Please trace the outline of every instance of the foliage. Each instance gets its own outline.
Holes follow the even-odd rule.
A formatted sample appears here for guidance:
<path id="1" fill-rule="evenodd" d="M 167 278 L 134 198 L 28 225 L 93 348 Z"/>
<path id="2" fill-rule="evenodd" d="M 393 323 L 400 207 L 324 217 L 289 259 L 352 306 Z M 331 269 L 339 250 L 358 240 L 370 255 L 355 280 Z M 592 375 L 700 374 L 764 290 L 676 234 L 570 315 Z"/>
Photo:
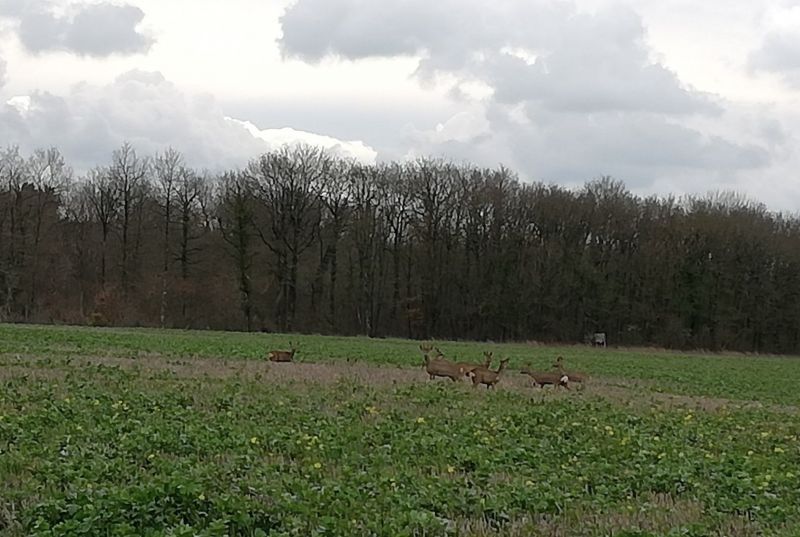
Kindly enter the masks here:
<path id="1" fill-rule="evenodd" d="M 732 535 L 725 527 L 750 528 L 736 535 L 789 535 L 800 522 L 798 475 L 800 421 L 797 410 L 767 405 L 757 410 L 733 404 L 711 410 L 655 404 L 647 391 L 633 392 L 632 405 L 620 405 L 598 393 L 543 394 L 502 387 L 495 391 L 474 390 L 465 384 L 426 381 L 422 370 L 417 382 L 373 385 L 347 379 L 311 378 L 280 384 L 270 379 L 271 364 L 250 375 L 209 376 L 200 369 L 189 377 L 176 376 L 167 366 L 179 356 L 206 363 L 204 356 L 226 356 L 233 362 L 253 358 L 269 339 L 250 335 L 133 330 L 79 329 L 0 326 L 2 369 L 0 376 L 0 535 L 70 535 L 546 535 L 557 524 L 569 525 L 571 535 Z M 798 375 L 792 360 L 628 355 L 594 351 L 567 357 L 596 374 L 635 378 L 650 373 L 667 383 L 688 380 L 702 370 L 707 377 L 689 384 L 696 393 L 738 383 L 739 368 L 757 376 L 763 363 L 774 365 L 782 375 Z M 317 337 L 300 340 L 304 360 L 350 358 L 417 365 L 413 342 Z M 165 365 L 160 371 L 85 359 L 93 355 L 139 357 L 145 351 Z M 477 356 L 483 346 L 441 343 L 446 348 Z M 757 400 L 757 384 L 745 383 L 736 396 Z M 538 361 L 555 350 L 538 348 L 528 354 Z M 652 359 L 655 368 L 637 368 L 635 363 Z M 523 354 L 522 345 L 497 348 Z M 798 396 L 786 392 L 785 403 Z"/>

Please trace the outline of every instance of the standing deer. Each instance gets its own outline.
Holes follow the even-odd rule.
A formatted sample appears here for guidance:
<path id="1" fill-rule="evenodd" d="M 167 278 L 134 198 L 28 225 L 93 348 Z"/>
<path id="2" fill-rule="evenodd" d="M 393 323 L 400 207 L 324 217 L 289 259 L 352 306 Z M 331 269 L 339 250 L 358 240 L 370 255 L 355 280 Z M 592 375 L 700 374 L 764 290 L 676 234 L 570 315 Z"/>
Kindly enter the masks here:
<path id="1" fill-rule="evenodd" d="M 488 370 L 490 366 L 493 359 L 493 352 L 484 352 L 484 362 L 479 364 L 468 362 L 461 362 L 457 363 L 464 369 L 466 375 L 470 375 L 471 372 L 481 369 L 482 370 Z"/>
<path id="2" fill-rule="evenodd" d="M 465 374 L 463 367 L 446 359 L 438 348 L 420 345 L 420 349 L 423 353 L 424 357 L 424 366 L 431 380 L 440 377 L 450 378 L 454 382 L 460 380 Z M 436 355 L 433 359 L 430 355 L 435 351 Z"/>
<path id="3" fill-rule="evenodd" d="M 570 370 L 568 371 L 563 368 L 563 356 L 559 355 L 554 363 L 552 364 L 554 369 L 556 369 L 563 375 L 568 376 L 569 380 L 575 382 L 582 383 L 589 377 L 586 373 L 574 371 Z"/>
<path id="4" fill-rule="evenodd" d="M 500 365 L 497 371 L 493 371 L 486 368 L 477 368 L 467 373 L 471 376 L 473 384 L 473 388 L 477 387 L 479 384 L 483 384 L 487 386 L 487 389 L 492 388 L 499 382 L 501 374 L 505 368 L 510 358 L 505 358 L 500 361 Z"/>
<path id="5" fill-rule="evenodd" d="M 292 362 L 297 351 L 294 345 L 290 342 L 290 351 L 282 350 L 275 350 L 268 352 L 267 357 L 269 361 L 274 362 Z"/>

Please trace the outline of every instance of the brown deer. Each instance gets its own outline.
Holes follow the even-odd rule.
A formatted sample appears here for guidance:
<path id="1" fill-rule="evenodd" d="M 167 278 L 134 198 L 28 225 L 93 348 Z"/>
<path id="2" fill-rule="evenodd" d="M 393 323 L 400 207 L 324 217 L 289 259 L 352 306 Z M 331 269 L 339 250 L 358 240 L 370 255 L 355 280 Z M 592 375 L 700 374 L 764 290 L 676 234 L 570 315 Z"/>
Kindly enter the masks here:
<path id="1" fill-rule="evenodd" d="M 464 369 L 466 375 L 469 375 L 470 373 L 479 369 L 488 370 L 490 366 L 493 359 L 493 352 L 484 352 L 484 362 L 480 364 L 473 363 L 467 362 L 460 362 L 457 364 Z"/>
<path id="2" fill-rule="evenodd" d="M 589 377 L 586 373 L 569 370 L 565 370 L 563 367 L 563 356 L 559 355 L 554 363 L 552 364 L 554 369 L 556 369 L 563 375 L 568 376 L 569 380 L 575 382 L 579 383 L 583 383 Z"/>
<path id="3" fill-rule="evenodd" d="M 487 386 L 487 389 L 492 388 L 499 382 L 501 374 L 505 368 L 510 358 L 505 358 L 500 361 L 500 365 L 497 371 L 493 371 L 486 368 L 477 368 L 469 372 L 469 376 L 472 378 L 473 388 L 477 387 L 479 384 L 483 384 Z"/>
<path id="4" fill-rule="evenodd" d="M 460 365 L 446 359 L 438 348 L 420 345 L 420 349 L 423 351 L 425 368 L 431 380 L 437 377 L 442 377 L 449 378 L 455 382 L 461 379 L 466 374 Z M 431 359 L 431 354 L 435 352 L 435 357 Z"/>
<path id="5" fill-rule="evenodd" d="M 561 372 L 557 373 L 531 370 L 528 368 L 523 368 L 519 373 L 529 375 L 533 380 L 533 385 L 535 386 L 540 385 L 543 389 L 545 385 L 553 385 L 554 388 L 563 387 L 569 390 L 569 377 Z"/>
<path id="6" fill-rule="evenodd" d="M 274 362 L 293 362 L 294 357 L 297 351 L 294 345 L 290 342 L 290 351 L 280 350 L 275 350 L 268 352 L 267 357 L 269 361 Z"/>

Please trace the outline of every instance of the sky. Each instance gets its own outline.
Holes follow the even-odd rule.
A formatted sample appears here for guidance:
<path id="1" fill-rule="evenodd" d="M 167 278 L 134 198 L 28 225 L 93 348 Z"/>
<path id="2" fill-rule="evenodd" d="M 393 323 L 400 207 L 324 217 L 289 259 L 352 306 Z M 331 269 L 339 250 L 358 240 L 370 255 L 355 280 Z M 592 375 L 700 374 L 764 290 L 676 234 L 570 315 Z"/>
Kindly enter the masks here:
<path id="1" fill-rule="evenodd" d="M 171 146 L 183 152 L 191 165 L 212 171 L 241 166 L 254 156 L 287 143 L 312 143 L 365 163 L 431 156 L 495 167 L 501 164 L 516 171 L 522 179 L 575 187 L 607 174 L 621 180 L 637 195 L 698 194 L 719 190 L 738 190 L 780 211 L 800 211 L 800 0 L 494 0 L 176 0 L 0 0 L 0 146 L 17 145 L 25 152 L 53 145 L 60 148 L 78 172 L 109 162 L 112 151 L 126 141 L 148 155 Z"/>

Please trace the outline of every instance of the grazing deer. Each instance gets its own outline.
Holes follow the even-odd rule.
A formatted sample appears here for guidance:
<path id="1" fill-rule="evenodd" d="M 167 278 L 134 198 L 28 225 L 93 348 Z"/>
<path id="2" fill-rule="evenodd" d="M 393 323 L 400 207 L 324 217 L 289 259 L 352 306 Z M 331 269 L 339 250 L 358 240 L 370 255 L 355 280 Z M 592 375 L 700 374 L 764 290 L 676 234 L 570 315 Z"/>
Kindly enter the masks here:
<path id="1" fill-rule="evenodd" d="M 290 342 L 290 351 L 280 350 L 274 350 L 269 352 L 267 356 L 269 361 L 274 362 L 292 362 L 297 351 L 294 345 Z"/>
<path id="2" fill-rule="evenodd" d="M 569 381 L 573 381 L 578 383 L 582 383 L 589 377 L 586 373 L 574 371 L 568 371 L 563 368 L 563 356 L 558 355 L 556 362 L 552 364 L 554 369 L 556 369 L 563 375 L 568 375 Z"/>
<path id="3" fill-rule="evenodd" d="M 493 352 L 484 352 L 484 362 L 479 364 L 468 362 L 458 362 L 457 364 L 463 368 L 466 375 L 469 375 L 470 373 L 479 369 L 484 370 L 488 370 L 491 364 L 493 357 Z"/>
<path id="4" fill-rule="evenodd" d="M 449 378 L 455 382 L 461 379 L 465 374 L 464 370 L 460 365 L 445 359 L 443 355 L 439 349 L 434 347 L 420 345 L 420 349 L 423 351 L 425 368 L 431 380 L 437 377 L 444 377 Z M 435 357 L 431 359 L 431 353 L 436 353 Z"/>
<path id="5" fill-rule="evenodd" d="M 487 386 L 487 389 L 492 388 L 499 382 L 501 374 L 505 368 L 510 358 L 505 358 L 500 361 L 500 365 L 497 371 L 493 371 L 486 368 L 476 368 L 468 373 L 472 380 L 473 384 L 473 388 L 477 387 L 479 384 L 483 384 Z"/>
<path id="6" fill-rule="evenodd" d="M 563 387 L 569 390 L 569 376 L 565 374 L 561 371 L 557 373 L 530 370 L 527 367 L 519 371 L 522 374 L 526 374 L 532 378 L 534 386 L 540 385 L 543 389 L 545 385 L 553 385 L 554 388 Z"/>

